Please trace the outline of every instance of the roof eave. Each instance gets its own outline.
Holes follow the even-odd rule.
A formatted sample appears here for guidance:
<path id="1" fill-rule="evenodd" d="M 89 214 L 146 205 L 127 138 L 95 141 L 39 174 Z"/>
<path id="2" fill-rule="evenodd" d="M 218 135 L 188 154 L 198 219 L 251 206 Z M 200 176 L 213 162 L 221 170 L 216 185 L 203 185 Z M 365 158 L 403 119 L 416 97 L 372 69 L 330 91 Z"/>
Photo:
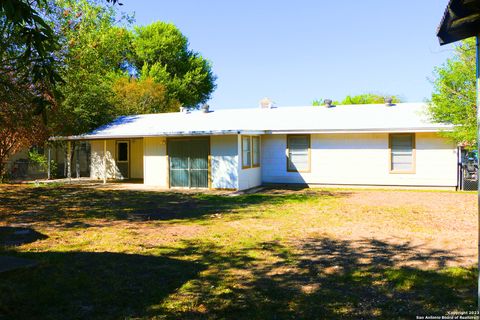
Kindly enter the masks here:
<path id="1" fill-rule="evenodd" d="M 446 8 L 443 16 L 437 30 L 437 36 L 439 39 L 440 45 L 445 45 L 460 40 L 478 35 L 480 32 L 480 5 L 478 1 L 470 0 L 450 0 Z"/>
<path id="2" fill-rule="evenodd" d="M 144 135 L 146 134 L 138 135 L 87 135 L 65 136 L 54 136 L 49 138 L 50 141 L 76 141 L 97 140 L 120 139 L 134 139 L 150 137 L 164 137 L 199 136 L 230 135 L 243 134 L 258 135 L 265 134 L 265 130 L 220 130 L 218 131 L 204 131 L 168 132 L 164 132 L 156 134 Z"/>
<path id="3" fill-rule="evenodd" d="M 447 126 L 443 127 L 432 127 L 410 128 L 372 128 L 350 129 L 333 129 L 311 130 L 283 130 L 267 131 L 267 134 L 305 134 L 307 133 L 314 134 L 337 133 L 335 134 L 348 133 L 401 133 L 399 132 L 405 133 L 416 132 L 421 133 L 449 131 L 453 131 L 453 126 Z"/>
<path id="4" fill-rule="evenodd" d="M 48 138 L 51 141 L 75 141 L 98 140 L 121 139 L 134 139 L 152 137 L 171 137 L 194 136 L 230 135 L 235 134 L 247 134 L 251 135 L 274 134 L 304 134 L 308 133 L 312 134 L 333 133 L 384 133 L 407 132 L 429 132 L 452 131 L 454 126 L 445 126 L 443 127 L 433 127 L 389 128 L 368 128 L 346 129 L 304 129 L 300 130 L 296 129 L 288 130 L 228 130 L 220 131 L 198 132 L 175 132 L 147 135 L 90 135 L 68 136 L 61 136 Z"/>

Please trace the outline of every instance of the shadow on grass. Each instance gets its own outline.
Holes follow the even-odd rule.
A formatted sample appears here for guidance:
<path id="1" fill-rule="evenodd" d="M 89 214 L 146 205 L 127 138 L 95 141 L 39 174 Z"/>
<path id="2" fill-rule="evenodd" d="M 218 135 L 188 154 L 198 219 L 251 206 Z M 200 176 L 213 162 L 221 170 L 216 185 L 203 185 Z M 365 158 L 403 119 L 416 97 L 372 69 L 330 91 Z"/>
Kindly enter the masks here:
<path id="1" fill-rule="evenodd" d="M 169 312 L 170 319 L 183 318 L 192 319 L 201 318 L 204 313 L 213 318 L 250 319 L 412 319 L 416 315 L 444 314 L 452 310 L 476 310 L 476 282 L 477 270 L 473 268 L 445 268 L 446 262 L 454 262 L 461 258 L 442 250 L 422 250 L 407 243 L 401 245 L 373 240 L 351 241 L 338 241 L 327 238 L 307 239 L 293 250 L 275 242 L 261 243 L 258 248 L 262 256 L 273 256 L 273 263 L 265 263 L 251 258 L 251 249 L 217 255 L 219 250 L 210 244 L 186 243 L 185 249 L 172 253 L 172 257 L 201 253 L 201 263 L 209 267 L 211 272 L 193 282 L 185 294 L 190 294 L 203 308 L 203 313 L 197 310 Z"/>
<path id="2" fill-rule="evenodd" d="M 216 194 L 185 192 L 160 192 L 129 190 L 104 190 L 79 185 L 75 186 L 49 187 L 5 187 L 0 194 L 0 199 L 5 213 L 0 214 L 0 222 L 15 223 L 50 222 L 56 222 L 58 226 L 69 227 L 89 227 L 88 218 L 104 218 L 118 220 L 136 220 L 140 221 L 151 220 L 176 220 L 180 219 L 195 220 L 207 218 L 213 214 L 227 214 L 233 210 L 253 205 L 270 204 L 280 204 L 290 202 L 300 202 L 308 199 L 345 197 L 349 194 L 345 192 L 295 191 L 280 194 L 276 192 L 233 196 L 227 194 L 221 195 Z"/>
<path id="3" fill-rule="evenodd" d="M 0 314 L 7 318 L 50 318 L 122 319 L 132 317 L 168 319 L 411 319 L 420 314 L 443 314 L 450 310 L 475 310 L 476 269 L 470 268 L 443 268 L 446 262 L 455 262 L 457 257 L 440 250 L 422 252 L 408 244 L 399 245 L 369 240 L 355 241 L 337 241 L 325 238 L 307 240 L 292 247 L 286 247 L 276 242 L 260 243 L 257 248 L 228 251 L 212 243 L 186 240 L 181 248 L 163 247 L 161 256 L 148 256 L 99 252 L 9 253 L 40 261 L 40 265 L 32 270 L 8 272 L 0 276 Z M 429 260 L 432 269 L 424 270 L 419 267 Z"/>
<path id="4" fill-rule="evenodd" d="M 148 312 L 154 312 L 155 306 L 161 304 L 166 297 L 191 279 L 197 276 L 204 266 L 197 263 L 164 257 L 102 252 L 54 252 L 50 253 L 26 253 L 18 256 L 39 261 L 39 266 L 27 271 L 15 271 L 3 273 L 0 277 L 0 319 L 119 319 L 127 317 L 139 317 Z"/>
<path id="5" fill-rule="evenodd" d="M 42 240 L 48 238 L 47 236 L 34 230 L 34 229 L 22 227 L 0 227 L 0 248 L 4 247 L 17 246 L 25 244 L 34 242 L 38 240 Z"/>

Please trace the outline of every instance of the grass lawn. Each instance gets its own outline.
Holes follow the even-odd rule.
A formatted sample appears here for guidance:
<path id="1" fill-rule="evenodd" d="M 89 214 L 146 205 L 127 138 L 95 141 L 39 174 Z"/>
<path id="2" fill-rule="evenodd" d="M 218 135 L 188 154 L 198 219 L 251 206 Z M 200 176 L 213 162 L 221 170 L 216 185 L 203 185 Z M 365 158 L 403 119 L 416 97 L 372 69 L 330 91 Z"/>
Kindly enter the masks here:
<path id="1" fill-rule="evenodd" d="M 0 273 L 0 319 L 315 319 L 414 319 L 416 315 L 444 314 L 450 310 L 476 310 L 476 252 L 477 232 L 476 193 L 363 190 L 270 189 L 255 194 L 235 196 L 227 193 L 160 192 L 88 185 L 38 186 L 0 185 L 0 254 L 37 260 L 38 266 Z M 28 234 L 14 232 L 29 229 Z"/>

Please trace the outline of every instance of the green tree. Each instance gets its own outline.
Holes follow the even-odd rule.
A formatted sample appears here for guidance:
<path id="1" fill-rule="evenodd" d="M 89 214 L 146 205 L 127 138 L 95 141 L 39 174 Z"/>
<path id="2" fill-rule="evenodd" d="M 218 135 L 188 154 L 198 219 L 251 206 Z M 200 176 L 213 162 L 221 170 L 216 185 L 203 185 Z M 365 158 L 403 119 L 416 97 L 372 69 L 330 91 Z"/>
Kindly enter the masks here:
<path id="1" fill-rule="evenodd" d="M 364 94 L 352 95 L 347 95 L 343 100 L 339 101 L 333 101 L 332 103 L 335 105 L 347 105 L 368 104 L 384 104 L 387 97 L 392 99 L 392 103 L 398 103 L 402 102 L 401 98 L 397 95 L 383 95 L 371 93 Z M 319 106 L 324 104 L 324 101 L 321 99 L 317 99 L 312 102 L 312 106 Z"/>
<path id="2" fill-rule="evenodd" d="M 166 88 L 166 96 L 169 101 L 177 101 L 182 105 L 189 107 L 193 107 L 205 102 L 209 99 L 211 94 L 216 87 L 215 82 L 216 77 L 212 74 L 211 64 L 198 53 L 191 50 L 188 46 L 188 39 L 172 24 L 158 21 L 146 26 L 136 27 L 133 33 L 133 63 L 141 77 L 145 78 L 149 77 L 153 78 L 156 82 L 163 84 Z"/>
<path id="3" fill-rule="evenodd" d="M 17 31 L 18 38 L 16 42 L 19 54 L 10 61 L 13 64 L 20 67 L 26 65 L 32 66 L 30 76 L 36 79 L 42 79 L 53 84 L 61 80 L 55 65 L 55 53 L 58 48 L 58 37 L 48 18 L 49 11 L 55 9 L 56 5 L 55 1 L 45 0 L 0 0 L 0 19 L 11 28 Z M 104 0 L 109 3 L 122 5 L 118 0 Z M 5 43 L 5 37 L 1 40 Z"/>
<path id="4" fill-rule="evenodd" d="M 166 90 L 163 84 L 154 82 L 153 78 L 139 79 L 131 77 L 121 77 L 114 83 L 113 88 L 114 95 L 113 98 L 113 104 L 115 109 L 115 113 L 119 115 L 144 114 L 149 113 L 157 113 L 178 111 L 179 103 L 172 101 L 168 101 L 166 97 Z"/>
<path id="5" fill-rule="evenodd" d="M 27 50 L 23 33 L 23 27 L 12 23 L 0 13 L 0 31 L 2 38 L 0 45 L 0 181 L 5 173 L 5 164 L 11 155 L 47 137 L 44 123 L 46 110 L 54 101 L 52 88 L 48 76 L 40 77 L 39 64 L 46 61 L 36 52 L 31 52 L 26 58 L 25 54 Z"/>
<path id="6" fill-rule="evenodd" d="M 115 26 L 116 10 L 112 7 L 106 7 L 86 0 L 78 1 L 64 0 L 58 2 L 60 9 L 57 13 L 57 26 L 62 32 L 61 42 L 63 53 L 63 66 L 60 73 L 64 81 L 56 86 L 60 93 L 58 101 L 59 107 L 52 114 L 51 128 L 56 135 L 68 135 L 85 133 L 112 120 L 117 115 L 111 100 L 114 94 L 112 87 L 117 78 L 125 74 L 125 65 L 130 45 L 130 34 L 126 28 Z"/>
<path id="7" fill-rule="evenodd" d="M 429 112 L 432 118 L 435 122 L 454 124 L 455 126 L 453 132 L 442 133 L 457 143 L 463 144 L 472 149 L 476 144 L 476 101 L 475 78 L 475 43 L 474 39 L 470 39 L 462 41 L 460 45 L 456 46 L 454 56 L 446 61 L 442 66 L 435 68 L 433 81 L 434 89 L 429 106 Z"/>

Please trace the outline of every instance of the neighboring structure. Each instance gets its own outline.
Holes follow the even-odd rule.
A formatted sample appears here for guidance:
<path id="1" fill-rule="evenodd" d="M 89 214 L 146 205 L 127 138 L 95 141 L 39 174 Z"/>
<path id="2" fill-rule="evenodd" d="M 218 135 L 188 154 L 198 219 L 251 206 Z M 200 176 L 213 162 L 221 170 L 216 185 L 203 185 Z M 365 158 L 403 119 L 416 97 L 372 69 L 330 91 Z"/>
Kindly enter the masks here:
<path id="1" fill-rule="evenodd" d="M 48 178 L 48 165 L 44 167 L 31 160 L 29 156 L 30 151 L 35 150 L 40 154 L 51 160 L 53 165 L 51 165 L 50 170 L 51 177 L 56 178 L 63 178 L 67 177 L 67 151 L 64 145 L 59 144 L 55 146 L 35 147 L 21 150 L 10 157 L 6 164 L 6 173 L 8 178 L 13 181 L 24 180 L 39 180 Z M 72 177 L 90 177 L 90 144 L 86 141 L 81 141 L 76 144 L 72 150 L 71 168 L 72 172 Z"/>
<path id="2" fill-rule="evenodd" d="M 264 108 L 211 111 L 204 107 L 201 111 L 140 115 L 121 117 L 110 124 L 85 135 L 53 138 L 59 140 L 89 140 L 91 144 L 91 177 L 101 179 L 143 179 L 145 184 L 165 188 L 176 187 L 242 190 L 264 184 L 350 185 L 456 187 L 458 158 L 456 145 L 438 134 L 443 130 L 451 130 L 452 126 L 429 122 L 426 113 L 426 105 L 422 103 L 400 103 L 402 104 L 353 105 L 322 107 L 300 107 Z"/>

